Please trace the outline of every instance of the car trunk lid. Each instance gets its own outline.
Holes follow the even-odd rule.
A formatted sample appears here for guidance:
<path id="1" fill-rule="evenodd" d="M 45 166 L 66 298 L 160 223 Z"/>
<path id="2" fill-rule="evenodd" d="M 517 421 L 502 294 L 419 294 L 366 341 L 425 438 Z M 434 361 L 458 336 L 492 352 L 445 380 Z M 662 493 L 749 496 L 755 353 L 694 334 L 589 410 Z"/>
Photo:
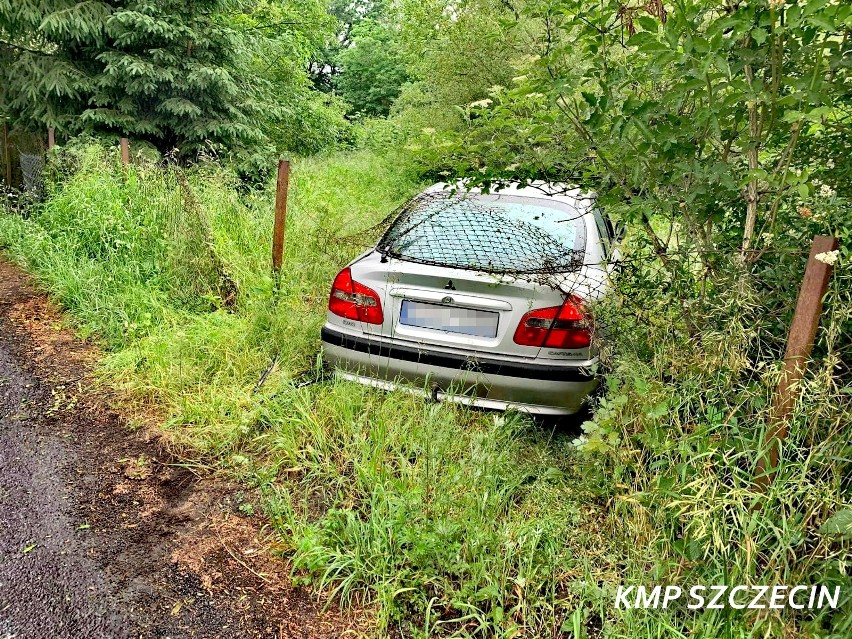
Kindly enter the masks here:
<path id="1" fill-rule="evenodd" d="M 516 276 L 490 274 L 415 263 L 390 258 L 386 265 L 388 270 L 384 297 L 385 317 L 382 334 L 390 338 L 418 343 L 425 348 L 436 346 L 494 356 L 507 355 L 525 358 L 537 358 L 540 348 L 515 344 L 514 334 L 519 322 L 530 309 L 561 304 L 565 296 L 557 290 Z"/>

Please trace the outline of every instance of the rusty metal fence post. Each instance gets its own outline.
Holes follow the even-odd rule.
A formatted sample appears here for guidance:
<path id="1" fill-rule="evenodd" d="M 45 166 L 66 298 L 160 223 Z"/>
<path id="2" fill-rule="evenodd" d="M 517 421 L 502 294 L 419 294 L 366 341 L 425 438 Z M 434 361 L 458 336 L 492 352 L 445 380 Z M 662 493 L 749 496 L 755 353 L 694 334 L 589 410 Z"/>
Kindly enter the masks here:
<path id="1" fill-rule="evenodd" d="M 789 333 L 783 368 L 773 404 L 763 449 L 768 452 L 758 460 L 755 480 L 759 486 L 766 487 L 771 481 L 778 464 L 780 446 L 786 438 L 789 430 L 788 425 L 813 346 L 822 310 L 822 301 L 827 289 L 832 269 L 831 264 L 817 259 L 818 255 L 836 250 L 838 246 L 838 238 L 827 236 L 815 236 L 812 245 Z"/>
<path id="2" fill-rule="evenodd" d="M 130 162 L 129 139 L 125 137 L 121 137 L 120 142 L 122 167 L 125 173 Z"/>
<path id="3" fill-rule="evenodd" d="M 275 216 L 273 233 L 272 254 L 272 258 L 273 270 L 277 277 L 279 273 L 283 262 L 283 252 L 285 236 L 285 230 L 289 182 L 290 164 L 288 160 L 279 160 L 278 165 L 276 193 Z"/>

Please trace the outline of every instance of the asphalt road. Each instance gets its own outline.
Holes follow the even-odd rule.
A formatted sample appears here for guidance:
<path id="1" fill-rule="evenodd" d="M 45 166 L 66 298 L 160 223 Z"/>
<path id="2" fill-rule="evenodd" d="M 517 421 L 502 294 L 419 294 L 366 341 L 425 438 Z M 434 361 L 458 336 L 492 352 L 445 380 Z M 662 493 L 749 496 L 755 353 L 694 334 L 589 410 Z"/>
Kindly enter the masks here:
<path id="1" fill-rule="evenodd" d="M 88 637 L 94 639 L 127 637 L 131 623 L 115 604 L 116 585 L 105 579 L 96 560 L 90 527 L 77 516 L 73 492 L 64 479 L 79 461 L 67 433 L 63 436 L 60 422 L 44 415 L 44 406 L 51 406 L 50 396 L 38 381 L 21 369 L 4 339 L 0 338 L 0 639 L 33 637 L 76 638 Z"/>
<path id="2" fill-rule="evenodd" d="M 362 612 L 344 613 L 304 588 L 293 586 L 288 565 L 268 551 L 275 538 L 262 535 L 263 516 L 246 517 L 239 507 L 248 492 L 247 487 L 190 470 L 161 439 L 157 428 L 131 429 L 123 416 L 116 413 L 110 399 L 92 387 L 90 373 L 101 353 L 63 327 L 64 317 L 22 270 L 0 259 L 0 639 L 333 639 L 364 636 L 370 617 Z"/>

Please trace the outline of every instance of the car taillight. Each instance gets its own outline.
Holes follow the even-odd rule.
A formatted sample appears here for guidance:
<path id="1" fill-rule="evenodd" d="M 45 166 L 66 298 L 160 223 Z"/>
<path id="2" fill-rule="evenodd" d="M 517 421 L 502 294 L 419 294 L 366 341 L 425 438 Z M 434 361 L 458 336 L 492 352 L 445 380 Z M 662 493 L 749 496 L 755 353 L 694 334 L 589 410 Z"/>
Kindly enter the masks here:
<path id="1" fill-rule="evenodd" d="M 588 321 L 580 300 L 573 296 L 568 296 L 561 306 L 538 309 L 525 314 L 515 332 L 513 342 L 523 345 L 561 349 L 576 349 L 588 347 L 591 341 L 591 335 Z"/>
<path id="2" fill-rule="evenodd" d="M 336 276 L 332 285 L 328 307 L 331 312 L 338 316 L 373 324 L 383 324 L 383 312 L 378 294 L 372 289 L 352 279 L 350 270 L 347 266 Z"/>

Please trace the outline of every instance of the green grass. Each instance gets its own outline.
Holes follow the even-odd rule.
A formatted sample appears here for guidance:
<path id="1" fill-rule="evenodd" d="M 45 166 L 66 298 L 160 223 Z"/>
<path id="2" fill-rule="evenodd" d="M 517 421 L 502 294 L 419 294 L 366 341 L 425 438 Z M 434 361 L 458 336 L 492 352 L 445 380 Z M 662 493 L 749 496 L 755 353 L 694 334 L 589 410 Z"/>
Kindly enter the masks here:
<path id="1" fill-rule="evenodd" d="M 394 630 L 408 637 L 689 637 L 850 636 L 849 592 L 841 612 L 757 614 L 727 610 L 616 611 L 612 605 L 618 584 L 849 583 L 850 541 L 818 532 L 820 524 L 849 503 L 848 397 L 839 393 L 829 360 L 818 364 L 792 428 L 790 449 L 776 483 L 765 496 L 757 493 L 750 477 L 773 379 L 770 369 L 743 383 L 748 323 L 721 336 L 708 335 L 698 355 L 667 334 L 653 342 L 655 360 L 625 345 L 618 368 L 608 377 L 608 394 L 580 447 L 573 434 L 548 430 L 519 415 L 499 415 L 428 403 L 404 393 L 384 393 L 339 380 L 300 385 L 315 370 L 329 284 L 335 273 L 376 237 L 358 233 L 378 223 L 421 185 L 397 160 L 361 151 L 294 162 L 284 267 L 277 287 L 269 270 L 273 190 L 242 191 L 229 172 L 213 162 L 192 168 L 187 177 L 212 227 L 216 252 L 241 289 L 236 309 L 223 309 L 197 218 L 184 206 L 173 172 L 153 164 L 133 167 L 125 180 L 111 151 L 85 144 L 62 151 L 44 203 L 24 217 L 0 214 L 0 247 L 34 274 L 69 312 L 82 334 L 102 343 L 107 351 L 100 374 L 130 404 L 162 416 L 161 428 L 183 457 L 230 475 L 257 490 L 294 574 L 344 602 L 377 606 L 380 637 Z M 827 306 L 839 315 L 828 326 L 844 326 L 848 291 L 836 290 Z M 642 327 L 626 326 L 624 344 L 643 342 Z M 256 383 L 272 361 L 275 366 L 259 390 Z M 663 380 L 674 369 L 678 379 Z"/>

